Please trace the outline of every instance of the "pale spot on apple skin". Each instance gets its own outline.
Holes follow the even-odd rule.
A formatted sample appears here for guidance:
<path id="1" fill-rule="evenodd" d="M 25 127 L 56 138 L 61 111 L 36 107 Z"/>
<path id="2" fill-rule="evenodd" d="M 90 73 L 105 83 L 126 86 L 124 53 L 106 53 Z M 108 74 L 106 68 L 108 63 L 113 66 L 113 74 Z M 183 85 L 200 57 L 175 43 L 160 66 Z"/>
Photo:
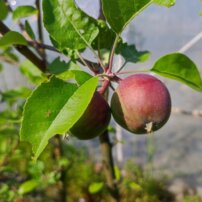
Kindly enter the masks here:
<path id="1" fill-rule="evenodd" d="M 147 132 L 149 134 L 153 132 L 152 130 L 153 128 L 153 122 L 150 122 L 146 124 L 145 129 Z"/>

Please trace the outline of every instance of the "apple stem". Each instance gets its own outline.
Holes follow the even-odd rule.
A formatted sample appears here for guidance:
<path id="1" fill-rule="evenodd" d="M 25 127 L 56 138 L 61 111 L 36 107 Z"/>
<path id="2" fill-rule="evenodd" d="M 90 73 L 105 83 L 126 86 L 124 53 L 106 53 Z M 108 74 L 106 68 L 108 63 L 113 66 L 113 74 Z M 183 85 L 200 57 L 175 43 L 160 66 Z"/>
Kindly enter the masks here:
<path id="1" fill-rule="evenodd" d="M 109 59 L 109 65 L 107 71 L 107 72 L 111 73 L 112 72 L 113 62 L 115 51 L 119 38 L 119 35 L 117 34 L 112 48 L 111 51 Z"/>

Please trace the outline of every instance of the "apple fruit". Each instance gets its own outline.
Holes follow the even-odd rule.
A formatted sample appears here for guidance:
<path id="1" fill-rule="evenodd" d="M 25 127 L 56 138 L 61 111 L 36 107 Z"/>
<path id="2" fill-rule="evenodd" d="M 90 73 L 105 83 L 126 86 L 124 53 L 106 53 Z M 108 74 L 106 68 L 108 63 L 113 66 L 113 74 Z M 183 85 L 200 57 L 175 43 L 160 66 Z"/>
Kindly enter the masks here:
<path id="1" fill-rule="evenodd" d="M 70 134 L 76 136 L 77 138 L 82 140 L 86 140 L 94 138 L 99 135 L 106 130 L 107 127 L 109 123 L 111 116 L 111 112 L 110 108 L 108 104 L 102 96 L 97 92 L 95 92 L 93 97 L 90 103 L 87 108 L 83 114 L 70 130 Z"/>
<path id="2" fill-rule="evenodd" d="M 158 130 L 160 128 L 166 123 L 169 118 L 171 110 L 171 100 L 169 92 L 165 85 L 158 79 L 153 76 L 145 74 L 136 74 L 128 77 L 124 79 L 119 81 L 119 85 L 113 94 L 111 101 L 111 106 L 112 114 L 116 122 L 121 126 L 127 130 L 133 133 L 138 134 L 142 134 L 147 133 Z"/>

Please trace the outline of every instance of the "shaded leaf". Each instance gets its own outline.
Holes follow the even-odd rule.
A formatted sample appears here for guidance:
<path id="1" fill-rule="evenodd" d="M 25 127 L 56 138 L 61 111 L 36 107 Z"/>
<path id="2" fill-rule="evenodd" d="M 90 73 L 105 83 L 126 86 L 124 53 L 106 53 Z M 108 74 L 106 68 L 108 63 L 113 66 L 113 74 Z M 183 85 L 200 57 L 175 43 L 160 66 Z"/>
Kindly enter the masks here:
<path id="1" fill-rule="evenodd" d="M 115 32 L 110 29 L 105 21 L 101 20 L 98 20 L 97 23 L 97 25 L 99 29 L 99 33 L 95 39 L 92 44 L 92 47 L 97 50 L 100 49 L 106 49 L 111 50 L 112 47 L 116 36 Z"/>
<path id="2" fill-rule="evenodd" d="M 0 12 L 1 10 L 0 15 L 0 20 L 3 20 L 7 17 L 8 13 L 8 7 L 6 5 L 4 0 L 0 0 Z"/>
<path id="3" fill-rule="evenodd" d="M 9 31 L 11 32 L 8 32 L 0 38 L 0 47 L 2 47 L 14 45 L 27 45 L 27 42 L 25 38 L 19 33 L 14 31 Z"/>
<path id="4" fill-rule="evenodd" d="M 24 108 L 22 125 L 21 127 L 20 134 L 21 140 L 30 142 L 32 146 L 35 157 L 36 160 L 48 143 L 48 140 L 56 134 L 65 134 L 76 122 L 81 116 L 84 112 L 91 100 L 97 86 L 98 82 L 98 78 L 94 77 L 83 84 L 81 87 L 77 88 L 74 84 L 68 83 L 54 77 L 48 82 L 41 84 L 33 93 L 27 102 Z"/>
<path id="5" fill-rule="evenodd" d="M 38 10 L 32 6 L 26 5 L 22 5 L 24 6 L 18 6 L 13 12 L 13 20 L 16 21 L 20 19 L 21 18 L 27 17 L 37 14 Z"/>
<path id="6" fill-rule="evenodd" d="M 25 22 L 25 29 L 28 35 L 34 40 L 36 39 L 34 32 L 31 26 L 27 20 Z"/>
<path id="7" fill-rule="evenodd" d="M 56 77 L 64 80 L 75 79 L 78 84 L 81 85 L 91 78 L 93 77 L 89 74 L 83 71 L 82 70 L 78 65 L 71 61 L 70 61 L 67 63 L 63 61 L 59 61 L 61 60 L 58 58 L 57 58 L 48 66 L 49 72 L 58 76 Z"/>
<path id="8" fill-rule="evenodd" d="M 77 65 L 71 61 L 70 61 L 67 63 L 63 61 L 62 62 L 58 56 L 57 58 L 52 61 L 48 66 L 48 69 L 51 74 L 55 74 L 57 75 L 62 73 L 66 71 L 72 67 L 70 66 L 74 64 Z"/>
<path id="9" fill-rule="evenodd" d="M 75 5 L 74 0 L 65 0 L 67 1 L 61 0 L 43 0 L 43 8 L 44 20 L 44 24 L 52 39 L 56 41 L 58 46 L 61 51 L 65 50 L 66 48 L 71 49 L 76 49 L 80 50 L 90 46 L 93 41 L 97 35 L 99 30 L 96 26 L 96 22 L 93 18 L 88 16 Z"/>
<path id="10" fill-rule="evenodd" d="M 126 43 L 120 43 L 117 48 L 116 50 L 116 54 L 119 54 L 123 56 L 126 62 L 131 62 L 135 63 L 139 62 L 143 62 L 147 60 L 149 58 L 150 54 L 148 51 L 138 51 L 135 46 L 136 45 L 129 45 Z"/>
<path id="11" fill-rule="evenodd" d="M 196 66 L 193 62 L 193 61 L 189 59 L 186 55 L 179 53 L 171 53 L 173 54 L 169 54 L 162 57 L 158 60 L 156 62 L 150 71 L 151 71 L 166 77 L 177 80 L 185 84 L 198 91 L 202 92 L 202 82 L 199 71 L 198 70 Z"/>

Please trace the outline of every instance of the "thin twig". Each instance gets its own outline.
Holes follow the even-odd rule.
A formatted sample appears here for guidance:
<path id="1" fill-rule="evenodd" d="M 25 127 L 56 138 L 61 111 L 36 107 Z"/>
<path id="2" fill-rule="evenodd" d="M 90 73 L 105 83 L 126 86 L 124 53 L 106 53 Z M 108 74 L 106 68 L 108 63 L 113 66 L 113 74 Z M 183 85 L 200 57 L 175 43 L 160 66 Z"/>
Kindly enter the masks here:
<path id="1" fill-rule="evenodd" d="M 39 43 L 40 41 L 43 45 L 44 42 L 43 31 L 42 18 L 41 13 L 41 9 L 40 0 L 36 0 L 36 3 L 35 3 L 38 10 L 37 19 L 37 27 L 38 29 Z M 44 64 L 47 65 L 46 62 L 46 53 L 44 48 L 43 48 L 39 49 L 39 50 L 44 61 Z"/>
<path id="2" fill-rule="evenodd" d="M 121 67 L 115 72 L 118 73 L 124 68 L 127 63 L 127 61 L 125 61 Z"/>
<path id="3" fill-rule="evenodd" d="M 46 70 L 44 66 L 43 60 L 42 60 L 36 55 L 28 48 L 25 46 L 21 46 L 21 45 L 19 46 L 14 46 L 19 52 L 27 58 L 34 64 L 43 72 L 47 71 Z M 0 22 L 0 33 L 3 35 L 10 31 L 11 31 L 1 20 Z"/>

